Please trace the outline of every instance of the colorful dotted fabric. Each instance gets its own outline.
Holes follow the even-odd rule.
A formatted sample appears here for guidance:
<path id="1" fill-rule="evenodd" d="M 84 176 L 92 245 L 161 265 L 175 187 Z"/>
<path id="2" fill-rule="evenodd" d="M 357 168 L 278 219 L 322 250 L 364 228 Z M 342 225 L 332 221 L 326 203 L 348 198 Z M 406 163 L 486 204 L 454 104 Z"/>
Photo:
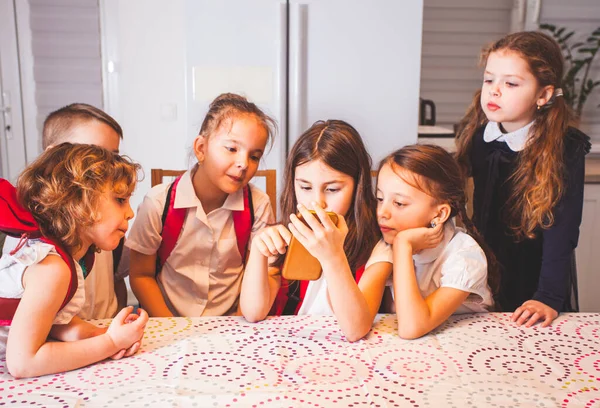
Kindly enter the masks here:
<path id="1" fill-rule="evenodd" d="M 510 314 L 455 315 L 431 334 L 419 339 L 410 341 L 400 339 L 396 333 L 397 321 L 394 315 L 378 315 L 370 335 L 354 344 L 346 341 L 334 317 L 318 316 L 279 317 L 252 324 L 239 317 L 187 318 L 151 319 L 147 327 L 142 350 L 135 356 L 117 361 L 109 360 L 71 372 L 25 380 L 15 380 L 7 373 L 5 355 L 0 355 L 0 406 L 75 407 L 238 407 L 355 407 L 364 406 L 387 407 L 511 407 L 515 406 L 600 408 L 600 314 L 562 314 L 550 328 L 521 328 L 510 322 Z M 110 321 L 98 321 L 99 325 L 107 325 Z"/>

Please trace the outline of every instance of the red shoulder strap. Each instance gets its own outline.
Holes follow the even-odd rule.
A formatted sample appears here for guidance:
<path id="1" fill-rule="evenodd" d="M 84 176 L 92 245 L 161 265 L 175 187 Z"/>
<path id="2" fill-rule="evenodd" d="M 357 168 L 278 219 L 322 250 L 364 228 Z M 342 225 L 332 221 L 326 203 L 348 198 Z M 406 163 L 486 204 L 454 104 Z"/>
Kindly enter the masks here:
<path id="1" fill-rule="evenodd" d="M 16 189 L 11 183 L 4 179 L 0 179 L 0 231 L 1 231 L 13 237 L 19 237 L 23 234 L 27 234 L 30 238 L 36 238 L 41 236 L 37 223 L 30 212 L 19 204 L 17 197 Z"/>
<path id="2" fill-rule="evenodd" d="M 238 249 L 242 259 L 242 263 L 245 263 L 247 252 L 248 243 L 250 238 L 252 228 L 254 221 L 254 215 L 252 199 L 250 191 L 250 188 L 247 184 L 243 189 L 243 195 L 244 207 L 242 211 L 233 211 L 232 214 Z"/>
<path id="3" fill-rule="evenodd" d="M 67 251 L 54 241 L 42 236 L 41 241 L 54 246 L 57 252 L 66 263 L 70 271 L 70 279 L 68 289 L 64 299 L 59 309 L 60 311 L 68 304 L 75 294 L 78 286 L 78 279 L 75 265 L 73 259 Z M 15 313 L 20 302 L 20 299 L 8 298 L 0 298 L 0 326 L 10 326 Z"/>
<path id="4" fill-rule="evenodd" d="M 157 263 L 156 276 L 160 273 L 162 267 L 172 252 L 175 246 L 183 227 L 187 210 L 186 208 L 181 208 L 175 209 L 174 206 L 177 186 L 182 176 L 178 176 L 169 188 L 162 216 L 162 227 L 161 236 L 162 240 L 157 253 Z"/>
<path id="5" fill-rule="evenodd" d="M 164 264 L 172 252 L 176 244 L 184 224 L 187 211 L 186 208 L 175 209 L 174 206 L 177 186 L 182 176 L 179 176 L 172 184 L 168 192 L 162 217 L 163 227 L 161 234 L 162 239 L 161 244 L 158 250 L 156 275 L 158 275 Z M 233 211 L 232 213 L 238 248 L 243 262 L 246 258 L 247 248 L 254 220 L 254 213 L 253 209 L 252 198 L 249 187 L 245 186 L 243 189 L 243 195 L 244 207 L 242 211 Z"/>
<path id="6" fill-rule="evenodd" d="M 64 300 L 59 309 L 60 310 L 68 304 L 73 297 L 76 292 L 78 284 L 78 280 L 77 275 L 75 264 L 73 259 L 67 251 L 60 245 L 56 243 L 56 242 L 45 237 L 41 237 L 41 241 L 49 244 L 54 246 L 56 250 L 61 257 L 67 264 L 71 272 L 71 276 L 67 293 Z"/>
<path id="7" fill-rule="evenodd" d="M 31 213 L 19 204 L 14 186 L 4 179 L 0 179 L 0 231 L 14 237 L 21 237 L 21 241 L 18 246 L 22 245 L 26 239 L 41 237 L 43 242 L 53 245 L 58 253 L 69 267 L 71 274 L 68 290 L 59 310 L 63 308 L 73 297 L 76 291 L 78 283 L 76 269 L 72 258 L 68 252 L 60 245 L 55 241 L 42 236 L 37 223 Z M 10 325 L 18 306 L 20 299 L 0 298 L 0 326 L 5 326 Z"/>
<path id="8" fill-rule="evenodd" d="M 356 283 L 359 283 L 360 279 L 361 279 L 363 274 L 365 270 L 365 265 L 363 265 L 359 268 L 358 268 L 355 274 L 355 279 Z"/>
<path id="9" fill-rule="evenodd" d="M 282 315 L 285 309 L 290 309 L 290 307 L 294 307 L 294 314 L 297 315 L 302 305 L 310 281 L 304 280 L 298 281 L 299 291 L 299 296 L 294 296 L 289 294 L 290 288 L 296 288 L 293 282 L 289 284 L 282 276 L 281 281 L 280 289 L 277 294 L 272 308 L 270 314 L 277 316 Z M 358 268 L 355 274 L 355 280 L 358 284 L 363 274 L 365 269 L 365 265 Z M 298 302 L 296 306 L 292 304 L 288 306 L 288 302 L 294 302 Z"/>

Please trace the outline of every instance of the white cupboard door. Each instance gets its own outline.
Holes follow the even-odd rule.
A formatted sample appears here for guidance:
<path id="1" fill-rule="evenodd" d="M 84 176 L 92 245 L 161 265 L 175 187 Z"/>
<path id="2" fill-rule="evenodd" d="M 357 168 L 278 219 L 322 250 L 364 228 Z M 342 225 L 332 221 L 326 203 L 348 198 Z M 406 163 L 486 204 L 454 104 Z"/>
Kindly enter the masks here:
<path id="1" fill-rule="evenodd" d="M 393 150 L 407 144 L 416 143 L 417 137 L 423 2 L 419 0 L 411 1 L 383 0 L 370 1 L 354 0 L 290 0 L 289 32 L 290 36 L 289 67 L 290 111 L 289 121 L 290 137 L 290 147 L 302 132 L 317 120 L 342 119 L 355 126 L 364 139 L 375 164 Z"/>
<path id="2" fill-rule="evenodd" d="M 600 291 L 600 184 L 585 184 L 584 197 L 583 213 L 578 246 L 576 250 L 577 271 L 579 294 L 579 303 L 581 312 L 600 312 L 600 298 L 598 294 Z"/>
<path id="3" fill-rule="evenodd" d="M 227 0 L 223 1 L 205 0 L 187 0 L 185 4 L 187 86 L 188 116 L 189 131 L 196 134 L 212 99 L 222 92 L 233 92 L 245 95 L 277 120 L 279 131 L 274 140 L 273 148 L 266 154 L 261 167 L 277 170 L 277 178 L 281 179 L 283 172 L 285 139 L 286 79 L 286 59 L 287 5 L 285 1 L 271 0 Z"/>

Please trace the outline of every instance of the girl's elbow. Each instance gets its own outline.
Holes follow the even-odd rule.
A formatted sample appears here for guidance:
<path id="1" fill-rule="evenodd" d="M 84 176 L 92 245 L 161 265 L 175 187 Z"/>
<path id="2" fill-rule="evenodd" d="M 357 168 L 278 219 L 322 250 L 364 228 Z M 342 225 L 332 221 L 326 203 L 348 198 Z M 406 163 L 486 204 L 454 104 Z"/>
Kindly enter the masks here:
<path id="1" fill-rule="evenodd" d="M 266 314 L 255 310 L 250 310 L 242 308 L 241 307 L 241 312 L 246 321 L 250 323 L 256 323 L 265 319 L 266 318 Z"/>
<path id="2" fill-rule="evenodd" d="M 349 342 L 355 342 L 362 339 L 363 338 L 369 333 L 371 329 L 371 325 L 370 324 L 368 325 L 364 325 L 360 327 L 352 328 L 352 330 L 346 330 L 345 329 L 344 334 L 346 338 Z"/>
<path id="3" fill-rule="evenodd" d="M 256 314 L 251 314 L 243 313 L 243 315 L 246 321 L 250 323 L 256 323 L 260 321 L 264 320 L 264 318 L 262 318 Z"/>
<path id="4" fill-rule="evenodd" d="M 31 366 L 31 363 L 22 359 L 16 359 L 7 357 L 6 362 L 7 369 L 10 375 L 16 379 L 21 379 L 33 377 L 40 374 L 34 373 Z"/>
<path id="5" fill-rule="evenodd" d="M 427 334 L 427 331 L 425 331 L 419 328 L 415 327 L 410 328 L 406 327 L 403 327 L 399 326 L 398 329 L 398 333 L 399 337 L 405 340 L 413 340 L 421 337 L 426 334 Z"/>

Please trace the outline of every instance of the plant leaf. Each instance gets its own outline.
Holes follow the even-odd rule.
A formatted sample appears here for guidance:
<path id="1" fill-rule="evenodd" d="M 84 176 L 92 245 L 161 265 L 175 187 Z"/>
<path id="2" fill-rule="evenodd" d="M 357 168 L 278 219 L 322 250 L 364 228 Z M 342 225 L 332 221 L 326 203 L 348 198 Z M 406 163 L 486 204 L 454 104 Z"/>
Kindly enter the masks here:
<path id="1" fill-rule="evenodd" d="M 563 37 L 563 41 L 565 41 L 565 42 L 569 39 L 574 35 L 574 31 L 572 31 L 568 33 Z"/>
<path id="2" fill-rule="evenodd" d="M 556 26 L 551 24 L 544 24 L 546 23 L 539 25 L 540 29 L 542 29 L 547 30 L 553 32 L 555 32 L 556 28 Z M 600 28 L 599 29 L 600 31 Z"/>

